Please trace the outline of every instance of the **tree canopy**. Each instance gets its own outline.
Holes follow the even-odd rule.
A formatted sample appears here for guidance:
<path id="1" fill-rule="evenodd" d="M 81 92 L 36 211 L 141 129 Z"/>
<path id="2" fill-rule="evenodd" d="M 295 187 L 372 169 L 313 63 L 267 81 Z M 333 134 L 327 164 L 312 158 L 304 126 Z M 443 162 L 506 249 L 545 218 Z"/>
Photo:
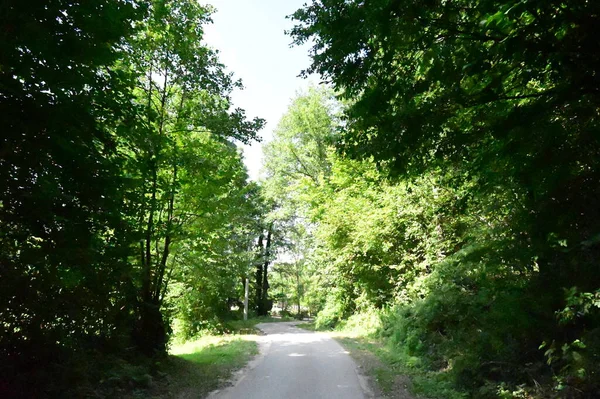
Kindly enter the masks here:
<path id="1" fill-rule="evenodd" d="M 250 280 L 250 314 L 264 316 L 276 308 L 283 314 L 315 315 L 317 329 L 359 325 L 381 340 L 410 367 L 425 370 L 446 398 L 593 398 L 600 393 L 600 275 L 596 261 L 600 255 L 600 77 L 600 46 L 595 29 L 600 11 L 598 2 L 567 0 L 313 0 L 290 16 L 294 24 L 289 33 L 296 45 L 310 43 L 312 64 L 303 74 L 319 74 L 323 82 L 296 95 L 264 148 L 265 179 L 249 183 L 239 144 L 255 141 L 266 121 L 249 117 L 232 103 L 232 92 L 243 88 L 203 38 L 214 9 L 193 0 L 91 0 L 5 1 L 0 8 L 0 110 L 5 124 L 0 146 L 0 329 L 0 391 L 37 397 L 85 396 L 76 383 L 104 374 L 102 358 L 148 358 L 161 362 L 173 333 L 184 339 L 209 331 L 227 331 L 227 321 L 242 317 L 245 281 Z"/>
<path id="2" fill-rule="evenodd" d="M 472 397 L 518 397 L 517 392 L 534 397 L 587 397 L 596 393 L 599 319 L 596 297 L 600 282 L 596 264 L 600 218 L 596 204 L 599 197 L 597 42 L 593 37 L 593 24 L 598 15 L 598 5 L 587 2 L 517 1 L 466 1 L 438 2 L 322 0 L 307 4 L 290 17 L 296 23 L 290 32 L 296 44 L 310 43 L 313 63 L 304 73 L 317 73 L 332 86 L 342 103 L 331 106 L 320 100 L 320 108 L 304 109 L 304 121 L 342 109 L 342 117 L 330 119 L 333 135 L 320 145 L 327 160 L 321 179 L 306 179 L 298 165 L 312 165 L 323 159 L 311 149 L 318 143 L 301 140 L 307 130 L 298 122 L 290 135 L 277 136 L 265 162 L 273 176 L 268 184 L 279 185 L 282 201 L 300 213 L 311 227 L 306 232 L 313 245 L 302 255 L 305 262 L 313 266 L 309 280 L 319 295 L 317 325 L 332 326 L 350 318 L 378 314 L 382 322 L 379 332 L 397 350 L 420 359 L 426 369 L 448 376 L 455 386 Z M 299 112 L 298 104 L 311 101 L 311 94 L 294 102 L 284 120 Z"/>
<path id="3" fill-rule="evenodd" d="M 2 319 L 0 346 L 2 375 L 1 390 L 11 394 L 63 396 L 77 387 L 67 382 L 81 377 L 82 369 L 102 367 L 92 361 L 96 353 L 117 354 L 128 348 L 154 356 L 165 355 L 173 316 L 182 321 L 184 331 L 192 335 L 206 319 L 236 317 L 230 307 L 243 296 L 241 281 L 249 275 L 262 214 L 256 185 L 250 184 L 236 143 L 255 140 L 264 120 L 247 118 L 243 110 L 232 108 L 230 93 L 241 86 L 219 61 L 215 51 L 203 43 L 203 27 L 210 22 L 211 8 L 190 0 L 139 2 L 131 0 L 95 1 L 9 2 L 1 6 L 0 107 L 5 123 L 0 152 L 0 244 Z"/>

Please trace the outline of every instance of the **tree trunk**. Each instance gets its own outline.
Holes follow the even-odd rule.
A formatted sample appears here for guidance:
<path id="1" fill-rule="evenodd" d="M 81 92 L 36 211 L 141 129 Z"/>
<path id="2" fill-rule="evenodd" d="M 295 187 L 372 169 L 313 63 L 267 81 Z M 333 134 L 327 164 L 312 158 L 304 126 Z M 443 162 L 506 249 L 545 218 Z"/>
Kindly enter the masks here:
<path id="1" fill-rule="evenodd" d="M 169 248 L 171 239 L 168 231 L 164 243 L 162 255 L 159 260 L 158 240 L 155 236 L 156 225 L 155 216 L 157 211 L 158 179 L 158 172 L 160 165 L 160 158 L 162 149 L 160 140 L 163 136 L 166 119 L 166 104 L 168 87 L 167 87 L 169 72 L 165 66 L 164 76 L 159 113 L 160 117 L 158 132 L 159 141 L 154 144 L 150 153 L 149 166 L 151 177 L 151 198 L 145 234 L 145 253 L 141 299 L 138 324 L 134 334 L 138 347 L 148 355 L 166 352 L 167 336 L 165 323 L 162 316 L 160 298 L 162 281 L 169 252 Z M 156 248 L 156 260 L 153 259 L 151 251 L 153 240 Z M 152 84 L 151 80 L 148 94 L 149 104 L 151 104 Z M 172 209 L 170 205 L 168 218 L 172 218 Z M 159 212 L 158 219 L 158 225 L 161 217 Z M 176 179 L 176 167 L 173 174 Z M 173 197 L 169 199 L 171 206 Z"/>
<path id="2" fill-rule="evenodd" d="M 297 300 L 297 312 L 298 318 L 301 318 L 301 293 L 300 280 L 300 276 L 298 270 L 296 270 L 296 280 Z"/>
<path id="3" fill-rule="evenodd" d="M 170 254 L 170 246 L 172 239 L 172 235 L 174 211 L 174 201 L 176 192 L 177 176 L 177 154 L 176 150 L 173 161 L 172 184 L 169 199 L 167 214 L 167 219 L 166 234 L 160 263 L 157 271 L 157 275 L 155 283 L 155 291 L 154 295 L 157 303 L 162 304 L 162 300 L 161 295 L 165 272 L 169 254 Z"/>
<path id="4" fill-rule="evenodd" d="M 268 314 L 272 307 L 272 303 L 269 299 L 268 292 L 269 288 L 268 277 L 268 269 L 270 262 L 270 254 L 272 239 L 272 222 L 268 228 L 266 244 L 265 249 L 265 254 L 264 263 L 262 269 L 262 274 L 261 278 L 262 290 L 261 312 L 259 314 L 264 316 L 268 315 Z"/>
<path id="5" fill-rule="evenodd" d="M 262 259 L 264 251 L 263 244 L 264 235 L 261 233 L 258 240 L 257 247 L 259 251 L 259 255 L 256 267 L 255 280 L 256 291 L 255 302 L 256 310 L 258 315 L 261 315 L 262 311 L 261 305 L 262 301 L 262 286 L 263 288 L 262 279 L 263 274 L 262 269 Z"/>
<path id="6" fill-rule="evenodd" d="M 151 302 L 152 296 L 151 294 L 152 290 L 152 255 L 151 253 L 152 237 L 154 229 L 154 215 L 156 207 L 157 177 L 157 160 L 155 158 L 150 160 L 150 166 L 152 177 L 151 196 L 149 213 L 146 227 L 145 240 L 145 259 L 143 275 L 142 296 L 142 302 Z"/>

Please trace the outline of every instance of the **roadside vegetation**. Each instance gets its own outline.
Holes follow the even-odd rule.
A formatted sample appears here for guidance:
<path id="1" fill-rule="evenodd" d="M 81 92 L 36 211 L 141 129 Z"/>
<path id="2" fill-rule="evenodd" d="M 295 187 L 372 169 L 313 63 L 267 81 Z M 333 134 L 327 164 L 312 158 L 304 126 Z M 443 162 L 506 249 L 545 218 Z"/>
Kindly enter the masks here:
<path id="1" fill-rule="evenodd" d="M 247 280 L 250 317 L 268 317 L 273 308 L 285 317 L 315 317 L 315 328 L 357 332 L 346 344 L 374 352 L 386 366 L 383 382 L 400 372 L 412 376 L 415 391 L 446 398 L 586 399 L 600 397 L 600 128 L 600 42 L 597 38 L 600 2 L 568 0 L 456 0 L 450 1 L 334 0 L 309 2 L 290 17 L 295 26 L 288 32 L 295 44 L 311 43 L 312 63 L 303 74 L 317 74 L 328 83 L 299 92 L 264 147 L 265 179 L 250 182 L 237 144 L 254 142 L 265 123 L 231 104 L 232 91 L 243 88 L 202 39 L 214 9 L 195 0 L 115 0 L 30 2 L 6 0 L 0 8 L 0 115 L 4 116 L 0 146 L 0 397 L 44 397 L 145 395 L 168 396 L 182 388 L 205 393 L 257 350 L 251 341 L 220 334 L 252 333 L 255 321 L 241 322 Z M 168 349 L 184 351 L 169 358 Z"/>
<path id="2" fill-rule="evenodd" d="M 215 389 L 224 387 L 231 379 L 234 371 L 243 367 L 254 355 L 258 354 L 258 347 L 254 335 L 234 335 L 230 334 L 217 336 L 209 335 L 178 345 L 174 345 L 170 352 L 174 357 L 172 361 L 173 368 L 168 371 L 168 375 L 172 378 L 171 382 L 162 389 L 165 397 L 199 397 L 203 397 Z"/>
<path id="3" fill-rule="evenodd" d="M 599 16 L 599 4 L 570 1 L 454 1 L 450 2 L 372 1 L 334 1 L 309 3 L 292 16 L 296 25 L 290 32 L 296 43 L 312 43 L 312 65 L 304 72 L 321 74 L 331 85 L 310 89 L 294 98 L 265 151 L 265 192 L 276 204 L 279 217 L 291 226 L 287 230 L 295 271 L 286 279 L 288 295 L 302 296 L 303 306 L 316 316 L 315 328 L 365 328 L 379 343 L 371 348 L 387 363 L 414 376 L 414 389 L 439 397 L 500 398 L 592 398 L 600 396 L 600 276 L 596 262 L 600 253 L 600 215 L 597 204 L 600 193 L 600 129 L 598 64 L 598 42 L 589 40 L 595 27 L 590 16 Z"/>
<path id="4" fill-rule="evenodd" d="M 435 371 L 423 364 L 423 359 L 408 353 L 383 334 L 381 320 L 374 311 L 367 314 L 354 315 L 339 324 L 334 328 L 318 328 L 315 322 L 299 324 L 298 327 L 312 331 L 325 332 L 340 343 L 350 354 L 370 379 L 371 384 L 375 390 L 390 398 L 411 399 L 415 397 L 438 399 L 464 399 L 470 397 L 465 393 L 455 388 L 449 370 Z"/>
<path id="5" fill-rule="evenodd" d="M 267 150 L 266 164 L 271 176 L 265 191 L 281 199 L 279 212 L 295 227 L 288 229 L 300 272 L 287 279 L 289 295 L 302 291 L 305 308 L 315 315 L 315 329 L 365 329 L 376 342 L 368 345 L 390 367 L 390 377 L 396 372 L 412 375 L 414 390 L 432 397 L 511 398 L 544 398 L 548 397 L 591 398 L 598 392 L 599 310 L 594 254 L 597 249 L 594 211 L 585 211 L 586 221 L 577 212 L 595 207 L 584 199 L 594 197 L 592 186 L 578 186 L 583 192 L 576 199 L 565 186 L 582 177 L 564 177 L 565 181 L 553 180 L 557 187 L 538 190 L 520 185 L 514 176 L 500 182 L 500 170 L 489 174 L 487 162 L 511 163 L 515 155 L 512 151 L 504 160 L 486 155 L 489 146 L 475 147 L 469 157 L 479 156 L 476 166 L 464 158 L 461 162 L 433 157 L 425 168 L 411 174 L 399 174 L 390 162 L 366 158 L 352 158 L 338 151 L 348 122 L 339 118 L 359 105 L 339 103 L 330 89 L 314 88 L 296 97 Z M 555 208 L 558 197 L 545 197 L 560 190 L 569 207 Z M 558 159 L 549 169 L 564 167 Z M 366 337 L 354 342 L 364 348 Z M 544 173 L 537 168 L 530 173 Z"/>

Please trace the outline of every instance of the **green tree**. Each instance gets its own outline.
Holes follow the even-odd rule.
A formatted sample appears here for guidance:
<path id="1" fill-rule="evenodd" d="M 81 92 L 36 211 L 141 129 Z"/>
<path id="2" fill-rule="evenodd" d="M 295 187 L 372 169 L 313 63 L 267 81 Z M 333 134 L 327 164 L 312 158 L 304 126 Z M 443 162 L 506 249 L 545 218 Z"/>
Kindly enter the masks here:
<path id="1" fill-rule="evenodd" d="M 336 86 L 355 101 L 348 111 L 348 129 L 341 147 L 348 153 L 360 156 L 374 156 L 376 160 L 392 166 L 394 171 L 416 173 L 435 163 L 453 163 L 477 177 L 482 188 L 492 191 L 499 184 L 517 185 L 526 197 L 521 219 L 543 262 L 538 262 L 548 281 L 558 281 L 562 284 L 583 284 L 589 287 L 599 284 L 591 264 L 580 264 L 582 274 L 564 273 L 549 259 L 557 256 L 549 238 L 555 234 L 576 247 L 596 234 L 599 219 L 592 200 L 598 195 L 598 149 L 597 80 L 593 78 L 598 44 L 589 40 L 593 22 L 590 16 L 598 14 L 598 5 L 589 3 L 488 1 L 427 3 L 375 1 L 363 7 L 361 2 L 316 2 L 293 15 L 299 24 L 291 31 L 298 43 L 313 38 L 313 65 L 310 69 L 332 79 Z M 560 211 L 563 217 L 553 218 Z"/>
<path id="2" fill-rule="evenodd" d="M 225 321 L 242 315 L 230 310 L 236 306 L 241 310 L 244 293 L 243 281 L 248 275 L 256 254 L 251 247 L 257 233 L 260 215 L 257 184 L 247 184 L 247 176 L 239 153 L 235 146 L 216 141 L 207 137 L 201 169 L 195 170 L 189 179 L 190 186 L 180 189 L 180 200 L 189 219 L 186 234 L 173 244 L 165 286 L 169 283 L 165 299 L 167 307 L 174 308 L 175 327 L 182 336 L 189 337 L 208 329 L 223 330 Z"/>
<path id="3" fill-rule="evenodd" d="M 112 67 L 123 54 L 123 44 L 145 12 L 141 3 L 133 0 L 113 1 L 47 1 L 21 2 L 8 0 L 0 8 L 0 109 L 4 123 L 0 149 L 0 299 L 2 303 L 0 337 L 2 386 L 15 386 L 19 393 L 36 391 L 50 382 L 60 384 L 50 372 L 28 380 L 21 387 L 19 376 L 22 371 L 47 367 L 60 359 L 68 359 L 73 350 L 99 346 L 109 348 L 122 338 L 131 322 L 130 283 L 131 266 L 127 262 L 131 237 L 123 205 L 126 183 L 119 174 L 124 160 L 117 150 L 119 138 L 113 133 L 130 115 L 129 103 L 132 97 L 127 75 Z"/>
<path id="4" fill-rule="evenodd" d="M 231 108 L 230 91 L 241 87 L 217 60 L 216 53 L 202 43 L 203 25 L 209 22 L 211 9 L 190 0 L 139 2 L 132 0 L 58 1 L 26 3 L 8 1 L 0 7 L 0 108 L 7 121 L 0 150 L 0 180 L 4 189 L 0 195 L 1 299 L 6 305 L 0 312 L 2 322 L 0 340 L 2 385 L 20 394 L 64 396 L 73 384 L 102 367 L 91 359 L 135 345 L 148 354 L 164 354 L 170 317 L 184 301 L 177 302 L 169 291 L 170 282 L 187 293 L 208 279 L 213 288 L 200 299 L 184 294 L 186 303 L 193 307 L 203 302 L 212 312 L 192 312 L 193 319 L 222 315 L 230 298 L 239 297 L 239 281 L 250 263 L 250 243 L 256 234 L 256 186 L 247 184 L 247 175 L 234 140 L 246 142 L 255 138 L 263 120 L 247 120 L 243 110 Z"/>
<path id="5" fill-rule="evenodd" d="M 595 260 L 600 250 L 596 239 L 600 226 L 600 215 L 595 204 L 600 192 L 598 105 L 598 41 L 592 39 L 594 21 L 600 10 L 596 3 L 571 1 L 485 1 L 421 2 L 376 0 L 371 2 L 334 0 L 313 2 L 291 16 L 297 23 L 291 32 L 297 43 L 312 42 L 313 65 L 306 72 L 319 72 L 350 100 L 338 149 L 343 154 L 366 160 L 373 159 L 388 181 L 388 172 L 410 188 L 397 199 L 405 206 L 399 211 L 418 210 L 389 220 L 399 222 L 397 234 L 414 224 L 412 241 L 398 242 L 397 264 L 404 263 L 414 255 L 431 257 L 413 285 L 404 267 L 394 280 L 409 288 L 408 303 L 391 323 L 396 339 L 413 353 L 425 353 L 423 343 L 435 349 L 432 364 L 452 361 L 455 381 L 474 392 L 492 392 L 487 384 L 499 379 L 518 381 L 527 371 L 525 364 L 539 364 L 543 355 L 537 348 L 542 340 L 564 342 L 564 335 L 584 337 L 582 342 L 597 342 L 598 315 L 578 318 L 566 328 L 557 325 L 554 313 L 565 307 L 564 289 L 574 287 L 590 294 L 600 286 Z M 598 368 L 588 367 L 586 376 L 571 373 L 561 386 L 565 395 L 584 395 L 597 389 L 591 376 Z M 433 203 L 440 207 L 427 211 L 428 180 L 436 182 Z M 339 230 L 342 239 L 354 238 L 354 220 Z M 588 346 L 584 359 L 596 357 L 600 347 L 596 344 Z M 379 259 L 368 260 L 366 265 L 378 265 Z M 380 193 L 368 202 L 379 203 Z M 577 369 L 576 362 L 562 370 Z M 419 228 L 436 234 L 420 234 Z M 415 198 L 413 193 L 421 191 L 422 198 Z M 440 232 L 443 241 L 433 241 Z M 541 375 L 553 374 L 547 367 Z M 375 235 L 372 244 L 381 244 Z M 354 268 L 354 256 L 348 265 Z"/>
<path id="6" fill-rule="evenodd" d="M 278 285 L 286 287 L 287 298 L 295 300 L 299 312 L 304 290 L 310 289 L 305 284 L 311 279 L 307 274 L 308 269 L 306 265 L 308 253 L 307 241 L 310 237 L 310 230 L 313 217 L 312 213 L 317 206 L 317 202 L 323 199 L 319 196 L 331 173 L 331 159 L 336 131 L 339 124 L 338 117 L 341 107 L 328 88 L 310 87 L 306 93 L 301 93 L 294 99 L 274 132 L 274 139 L 265 146 L 265 168 L 268 176 L 263 184 L 265 195 L 274 205 L 269 217 L 277 221 L 281 232 L 280 247 L 284 258 L 293 257 L 295 261 L 276 264 L 279 278 Z"/>
<path id="7" fill-rule="evenodd" d="M 256 314 L 259 316 L 266 316 L 272 307 L 272 302 L 269 296 L 269 265 L 271 264 L 274 253 L 273 249 L 274 233 L 275 235 L 273 222 L 269 222 L 266 226 L 262 226 L 257 240 L 256 249 L 257 255 L 255 261 L 254 283 L 255 295 L 255 300 Z"/>
<path id="8" fill-rule="evenodd" d="M 135 122 L 139 129 L 139 137 L 132 142 L 132 162 L 138 184 L 133 194 L 134 202 L 139 205 L 137 225 L 142 239 L 139 260 L 141 265 L 140 320 L 137 330 L 137 343 L 147 352 L 164 352 L 167 339 L 167 330 L 161 310 L 166 291 L 166 274 L 172 244 L 188 235 L 201 206 L 194 207 L 192 193 L 184 193 L 188 189 L 194 192 L 202 189 L 192 181 L 183 182 L 187 175 L 202 178 L 198 174 L 209 149 L 203 147 L 203 136 L 212 135 L 214 140 L 237 139 L 245 142 L 253 138 L 263 123 L 259 118 L 248 121 L 241 109 L 230 110 L 230 92 L 240 86 L 217 60 L 216 53 L 202 43 L 203 25 L 209 22 L 211 9 L 190 0 L 165 1 L 156 0 L 152 4 L 140 34 L 131 43 L 129 61 L 138 77 L 138 103 L 142 109 Z M 205 168 L 204 173 L 215 172 Z M 180 197 L 189 201 L 181 202 Z M 206 187 L 215 187 L 209 183 Z"/>

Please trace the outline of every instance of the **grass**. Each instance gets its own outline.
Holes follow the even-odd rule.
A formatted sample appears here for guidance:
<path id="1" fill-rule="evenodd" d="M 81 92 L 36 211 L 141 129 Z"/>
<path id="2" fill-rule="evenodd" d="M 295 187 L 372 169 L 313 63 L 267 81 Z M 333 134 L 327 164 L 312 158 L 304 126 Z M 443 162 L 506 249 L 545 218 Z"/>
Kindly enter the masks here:
<path id="1" fill-rule="evenodd" d="M 179 345 L 174 346 L 171 350 L 171 354 L 199 365 L 206 366 L 214 366 L 237 367 L 244 365 L 249 358 L 257 353 L 257 345 L 252 336 L 246 337 L 242 337 L 234 335 L 224 335 L 222 336 L 206 336 L 196 340 Z"/>
<path id="2" fill-rule="evenodd" d="M 174 346 L 171 350 L 170 363 L 166 371 L 171 378 L 170 384 L 161 390 L 164 397 L 201 397 L 225 384 L 231 377 L 234 371 L 243 367 L 252 357 L 258 353 L 258 347 L 254 336 L 225 335 L 221 336 L 205 336 L 196 340 Z"/>
<path id="3" fill-rule="evenodd" d="M 152 359 L 143 357 L 127 359 L 106 359 L 108 364 L 107 372 L 102 373 L 99 388 L 86 388 L 86 392 L 93 392 L 88 396 L 109 397 L 118 397 L 128 399 L 139 399 L 143 398 L 160 399 L 176 398 L 180 399 L 204 397 L 211 392 L 224 386 L 232 377 L 234 372 L 244 367 L 258 352 L 256 325 L 260 323 L 287 321 L 287 319 L 268 317 L 260 317 L 245 321 L 241 320 L 225 322 L 227 334 L 218 335 L 206 332 L 200 337 L 184 342 L 174 339 L 168 355 L 157 359 Z"/>
<path id="4" fill-rule="evenodd" d="M 226 325 L 229 331 L 233 333 L 245 334 L 249 333 L 253 333 L 257 331 L 256 326 L 257 324 L 264 323 L 281 322 L 288 321 L 292 321 L 295 319 L 286 317 L 278 318 L 267 316 L 262 316 L 244 320 L 240 320 L 228 321 Z"/>
<path id="5" fill-rule="evenodd" d="M 224 386 L 230 379 L 235 371 L 243 367 L 258 351 L 256 336 L 248 335 L 222 335 L 218 336 L 208 335 L 185 343 L 175 345 L 171 348 L 169 356 L 156 365 L 151 382 L 142 389 L 134 390 L 131 394 L 121 396 L 129 399 L 154 398 L 195 398 L 204 397 L 213 391 Z"/>
<path id="6" fill-rule="evenodd" d="M 338 341 L 348 351 L 375 383 L 376 387 L 388 397 L 401 398 L 413 398 L 415 394 L 423 397 L 435 399 L 463 399 L 467 397 L 465 393 L 459 392 L 452 388 L 451 383 L 445 372 L 427 370 L 423 365 L 420 358 L 408 355 L 402 348 L 394 347 L 390 343 L 374 334 L 373 329 L 365 328 L 352 323 L 348 324 L 344 323 L 336 330 L 328 331 L 329 335 Z M 297 326 L 306 330 L 317 331 L 315 323 L 304 323 Z"/>
<path id="7" fill-rule="evenodd" d="M 397 388 L 397 384 L 405 384 L 408 380 L 411 392 L 428 398 L 451 399 L 466 399 L 466 394 L 456 391 L 447 377 L 446 373 L 427 370 L 422 366 L 420 358 L 408 355 L 400 348 L 395 348 L 379 339 L 370 337 L 358 336 L 344 336 L 341 331 L 335 338 L 352 353 L 356 353 L 360 351 L 366 351 L 374 355 L 381 363 L 378 367 L 371 368 L 371 373 L 384 393 L 389 395 L 394 393 Z"/>
<path id="8" fill-rule="evenodd" d="M 252 357 L 258 354 L 257 336 L 253 334 L 233 334 L 215 335 L 207 334 L 198 338 L 182 343 L 177 343 L 172 346 L 168 355 L 150 367 L 145 368 L 147 374 L 142 375 L 147 381 L 137 385 L 125 395 L 123 391 L 117 396 L 129 399 L 151 398 L 155 399 L 162 398 L 166 399 L 173 398 L 183 399 L 204 397 L 214 390 L 221 388 L 232 378 L 234 372 L 244 367 Z M 239 327 L 250 326 L 259 322 L 251 321 Z"/>

